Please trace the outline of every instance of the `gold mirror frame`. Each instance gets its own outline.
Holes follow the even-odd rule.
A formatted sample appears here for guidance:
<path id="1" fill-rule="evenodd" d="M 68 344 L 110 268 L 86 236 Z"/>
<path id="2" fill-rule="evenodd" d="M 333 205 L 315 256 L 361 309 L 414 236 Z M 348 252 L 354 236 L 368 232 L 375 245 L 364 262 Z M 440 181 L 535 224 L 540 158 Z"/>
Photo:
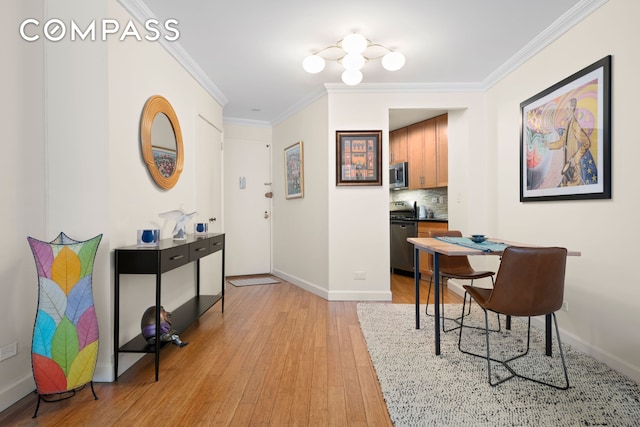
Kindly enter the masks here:
<path id="1" fill-rule="evenodd" d="M 149 98 L 146 103 L 143 110 L 140 129 L 142 156 L 153 179 L 158 186 L 164 189 L 170 189 L 175 186 L 183 169 L 184 156 L 182 136 L 178 119 L 176 114 L 170 103 L 162 96 L 156 95 Z M 176 145 L 176 153 L 175 168 L 171 176 L 165 177 L 159 170 L 154 157 L 152 139 L 152 126 L 155 118 L 160 113 L 165 115 L 168 119 L 173 129 Z"/>

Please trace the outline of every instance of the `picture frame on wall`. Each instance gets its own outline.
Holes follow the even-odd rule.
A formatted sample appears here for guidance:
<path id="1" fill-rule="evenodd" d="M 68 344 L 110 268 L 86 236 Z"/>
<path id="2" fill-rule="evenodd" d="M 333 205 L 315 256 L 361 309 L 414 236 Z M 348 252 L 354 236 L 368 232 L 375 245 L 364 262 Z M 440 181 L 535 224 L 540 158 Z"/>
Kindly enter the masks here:
<path id="1" fill-rule="evenodd" d="M 303 145 L 302 141 L 300 141 L 284 149 L 285 175 L 285 199 L 304 198 L 304 168 Z"/>
<path id="2" fill-rule="evenodd" d="M 611 56 L 607 56 L 521 103 L 520 162 L 520 202 L 539 201 L 594 199 L 611 199 Z"/>
<path id="3" fill-rule="evenodd" d="M 375 130 L 373 131 L 336 131 L 336 186 L 382 186 L 382 130 Z"/>

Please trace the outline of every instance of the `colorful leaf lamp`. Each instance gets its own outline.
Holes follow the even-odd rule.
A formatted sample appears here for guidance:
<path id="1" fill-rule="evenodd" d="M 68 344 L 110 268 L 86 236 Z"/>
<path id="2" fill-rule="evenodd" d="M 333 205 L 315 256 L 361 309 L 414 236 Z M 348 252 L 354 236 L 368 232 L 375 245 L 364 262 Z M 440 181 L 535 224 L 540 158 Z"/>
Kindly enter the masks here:
<path id="1" fill-rule="evenodd" d="M 37 416 L 40 401 L 58 401 L 71 397 L 89 382 L 94 398 L 98 399 L 93 386 L 93 379 L 98 353 L 98 327 L 92 292 L 92 275 L 95 256 L 103 234 L 86 241 L 77 241 L 60 232 L 58 237 L 50 242 L 43 242 L 28 236 L 28 241 L 35 259 L 38 277 L 38 304 L 32 340 L 32 368 L 38 396 L 37 406 L 33 418 Z"/>

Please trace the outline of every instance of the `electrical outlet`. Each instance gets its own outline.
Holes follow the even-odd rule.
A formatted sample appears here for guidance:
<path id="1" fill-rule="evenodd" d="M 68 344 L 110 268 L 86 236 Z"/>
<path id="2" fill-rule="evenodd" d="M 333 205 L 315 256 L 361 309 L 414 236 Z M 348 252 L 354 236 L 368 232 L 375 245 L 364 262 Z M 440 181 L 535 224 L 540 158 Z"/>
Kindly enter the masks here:
<path id="1" fill-rule="evenodd" d="M 0 361 L 2 361 L 15 356 L 17 355 L 17 341 L 15 341 L 11 343 L 4 346 L 0 347 Z"/>
<path id="2" fill-rule="evenodd" d="M 431 200 L 432 203 L 438 203 L 438 199 L 437 197 L 433 197 Z"/>
<path id="3" fill-rule="evenodd" d="M 569 312 L 568 303 L 567 301 L 563 301 L 562 308 L 562 310 Z"/>
<path id="4" fill-rule="evenodd" d="M 366 272 L 362 271 L 358 271 L 354 272 L 354 279 L 357 280 L 365 280 L 366 278 Z"/>

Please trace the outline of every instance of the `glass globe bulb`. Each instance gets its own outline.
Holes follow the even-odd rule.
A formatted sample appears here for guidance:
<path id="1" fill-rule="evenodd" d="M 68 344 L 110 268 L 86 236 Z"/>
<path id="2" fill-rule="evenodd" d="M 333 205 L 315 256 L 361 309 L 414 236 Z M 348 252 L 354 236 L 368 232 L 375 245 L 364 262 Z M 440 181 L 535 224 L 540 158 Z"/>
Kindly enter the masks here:
<path id="1" fill-rule="evenodd" d="M 382 62 L 383 67 L 387 70 L 391 71 L 395 71 L 400 69 L 404 66 L 405 62 L 405 58 L 403 54 L 399 52 L 390 52 L 383 57 Z"/>
<path id="2" fill-rule="evenodd" d="M 363 36 L 359 34 L 351 34 L 343 38 L 341 45 L 343 50 L 348 53 L 361 53 L 367 48 L 368 44 L 367 39 Z"/>
<path id="3" fill-rule="evenodd" d="M 362 81 L 363 77 L 363 73 L 358 70 L 345 70 L 342 74 L 342 80 L 345 84 L 350 85 L 356 85 L 358 84 Z"/>
<path id="4" fill-rule="evenodd" d="M 321 57 L 317 55 L 311 55 L 306 57 L 303 61 L 303 66 L 304 70 L 308 72 L 313 74 L 321 72 L 325 66 L 325 60 Z"/>
<path id="5" fill-rule="evenodd" d="M 364 65 L 366 61 L 364 57 L 360 54 L 356 53 L 350 53 L 341 58 L 341 62 L 345 69 L 350 70 L 357 70 L 361 69 Z"/>

